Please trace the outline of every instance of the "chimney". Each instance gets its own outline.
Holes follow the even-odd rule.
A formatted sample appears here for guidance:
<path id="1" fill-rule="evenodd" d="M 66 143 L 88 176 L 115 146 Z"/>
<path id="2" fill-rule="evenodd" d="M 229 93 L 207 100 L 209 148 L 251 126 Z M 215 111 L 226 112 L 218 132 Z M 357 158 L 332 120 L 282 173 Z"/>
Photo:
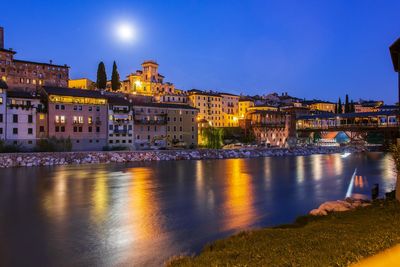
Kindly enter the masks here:
<path id="1" fill-rule="evenodd" d="M 2 27 L 0 27 L 0 49 L 4 49 L 4 28 Z"/>

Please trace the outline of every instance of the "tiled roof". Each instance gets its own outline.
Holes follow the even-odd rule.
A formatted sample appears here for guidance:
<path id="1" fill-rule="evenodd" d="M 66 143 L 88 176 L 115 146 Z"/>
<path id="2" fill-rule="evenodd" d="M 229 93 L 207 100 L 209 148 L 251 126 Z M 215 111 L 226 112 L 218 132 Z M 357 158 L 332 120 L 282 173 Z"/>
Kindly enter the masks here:
<path id="1" fill-rule="evenodd" d="M 38 65 L 42 65 L 54 67 L 65 68 L 70 68 L 69 66 L 65 65 L 59 65 L 47 63 L 40 62 L 36 62 L 23 60 L 14 59 L 13 62 L 20 63 L 33 64 Z"/>
<path id="2" fill-rule="evenodd" d="M 32 99 L 36 99 L 40 98 L 40 95 L 33 92 L 23 91 L 7 91 L 7 97 L 10 98 L 17 98 Z"/>
<path id="3" fill-rule="evenodd" d="M 50 94 L 54 95 L 73 96 L 80 97 L 101 98 L 107 98 L 107 96 L 103 92 L 95 90 L 81 89 L 70 88 L 56 87 L 49 87 L 45 86 L 46 87 L 43 87 L 44 90 L 49 96 Z"/>

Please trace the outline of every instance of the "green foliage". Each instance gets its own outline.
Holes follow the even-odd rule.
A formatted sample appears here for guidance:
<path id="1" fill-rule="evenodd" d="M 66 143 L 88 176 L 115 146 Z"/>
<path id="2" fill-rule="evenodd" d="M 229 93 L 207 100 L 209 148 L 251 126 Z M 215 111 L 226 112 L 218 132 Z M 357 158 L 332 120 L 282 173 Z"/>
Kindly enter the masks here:
<path id="1" fill-rule="evenodd" d="M 37 141 L 36 146 L 34 150 L 38 152 L 67 152 L 72 150 L 72 143 L 70 138 L 61 138 L 51 137 L 47 139 L 42 139 Z"/>
<path id="2" fill-rule="evenodd" d="M 246 133 L 245 130 L 240 127 L 226 127 L 221 129 L 223 129 L 223 139 L 226 140 L 230 140 L 234 142 L 249 143 L 253 142 L 255 141 L 255 137 L 253 132 L 252 129 L 248 129 Z"/>
<path id="3" fill-rule="evenodd" d="M 306 216 L 299 219 L 292 225 L 243 232 L 223 240 L 217 241 L 205 247 L 199 256 L 191 257 L 183 257 L 175 258 L 168 262 L 168 266 L 348 266 L 364 258 L 382 251 L 400 242 L 400 204 L 393 201 L 376 201 L 371 207 L 360 208 L 353 211 L 333 213 L 323 217 L 316 217 Z"/>
<path id="4" fill-rule="evenodd" d="M 21 152 L 22 150 L 22 148 L 20 144 L 7 144 L 2 140 L 0 140 L 0 153 L 14 153 Z"/>
<path id="5" fill-rule="evenodd" d="M 102 62 L 100 62 L 98 66 L 97 75 L 97 80 L 96 82 L 97 88 L 101 89 L 105 89 L 106 87 L 107 81 L 107 77 L 104 63 Z"/>
<path id="6" fill-rule="evenodd" d="M 118 72 L 116 63 L 114 60 L 113 65 L 112 73 L 111 84 L 111 88 L 114 92 L 115 91 L 119 90 L 121 85 L 120 81 L 120 77 Z"/>
<path id="7" fill-rule="evenodd" d="M 204 147 L 214 149 L 218 149 L 222 148 L 223 144 L 224 134 L 224 130 L 221 128 L 209 127 L 207 128 L 203 128 L 201 132 Z"/>
<path id="8" fill-rule="evenodd" d="M 338 100 L 336 113 L 339 114 L 343 113 L 343 109 L 341 99 L 339 96 L 339 100 Z"/>
<path id="9" fill-rule="evenodd" d="M 350 111 L 350 106 L 348 94 L 346 94 L 345 99 L 345 106 L 344 110 L 345 108 L 344 112 L 346 113 L 349 113 Z"/>

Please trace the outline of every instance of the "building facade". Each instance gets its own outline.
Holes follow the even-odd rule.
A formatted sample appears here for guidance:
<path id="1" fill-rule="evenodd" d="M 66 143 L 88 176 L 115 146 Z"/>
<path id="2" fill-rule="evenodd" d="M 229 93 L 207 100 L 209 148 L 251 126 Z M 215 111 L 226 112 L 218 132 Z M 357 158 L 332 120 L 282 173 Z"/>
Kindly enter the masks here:
<path id="1" fill-rule="evenodd" d="M 68 88 L 85 89 L 95 89 L 95 83 L 91 80 L 87 78 L 81 78 L 79 79 L 69 79 L 68 82 Z"/>
<path id="2" fill-rule="evenodd" d="M 36 146 L 37 136 L 37 111 L 43 110 L 43 106 L 40 100 L 40 96 L 36 95 L 35 93 L 19 91 L 8 91 L 7 94 L 6 121 L 5 132 L 6 133 L 5 140 L 10 144 L 21 146 L 21 149 L 30 150 Z"/>
<path id="3" fill-rule="evenodd" d="M 10 91 L 15 90 L 34 91 L 43 86 L 50 86 L 65 87 L 68 85 L 69 71 L 69 67 L 66 65 L 56 65 L 51 61 L 48 63 L 36 62 L 14 59 L 16 52 L 10 49 L 4 49 L 4 42 L 0 42 L 0 78 L 7 82 Z M 0 39 L 4 40 L 4 29 L 0 27 Z"/>
<path id="4" fill-rule="evenodd" d="M 138 70 L 134 73 L 129 74 L 126 79 L 121 82 L 121 86 L 120 91 L 124 93 L 142 95 L 152 96 L 160 94 L 173 94 L 175 89 L 173 84 L 168 82 L 164 82 L 164 76 L 157 71 L 159 66 L 157 62 L 150 60 L 148 60 L 142 63 L 142 70 Z M 111 85 L 109 81 L 109 88 Z"/>
<path id="5" fill-rule="evenodd" d="M 70 138 L 72 142 L 72 149 L 78 151 L 102 150 L 107 144 L 107 135 L 108 125 L 107 121 L 108 109 L 107 99 L 102 92 L 98 91 L 65 88 L 45 87 L 44 90 L 48 99 L 48 133 L 49 137 L 64 138 Z"/>
<path id="6" fill-rule="evenodd" d="M 167 147 L 195 148 L 198 144 L 198 126 L 196 118 L 197 118 L 198 110 L 194 108 L 187 105 L 165 105 L 167 112 Z"/>
<path id="7" fill-rule="evenodd" d="M 216 127 L 223 127 L 224 117 L 222 110 L 222 96 L 218 93 L 213 92 L 209 91 L 203 91 L 195 89 L 188 91 L 189 97 L 189 102 L 191 106 L 199 110 L 197 120 L 204 122 L 204 120 L 208 122 L 209 126 Z"/>
<path id="8" fill-rule="evenodd" d="M 108 146 L 112 148 L 119 147 L 124 147 L 130 150 L 134 150 L 134 131 L 133 133 L 134 125 L 134 116 L 132 106 L 130 102 L 122 97 L 114 96 L 112 97 L 108 97 Z"/>
<path id="9" fill-rule="evenodd" d="M 225 93 L 220 93 L 220 94 L 222 98 L 222 112 L 223 116 L 222 127 L 238 127 L 239 125 L 238 118 L 239 120 L 239 101 L 240 97 L 237 95 Z"/>
<path id="10" fill-rule="evenodd" d="M 6 115 L 7 97 L 7 89 L 5 88 L 1 88 L 0 86 L 0 140 L 4 140 L 6 136 Z"/>

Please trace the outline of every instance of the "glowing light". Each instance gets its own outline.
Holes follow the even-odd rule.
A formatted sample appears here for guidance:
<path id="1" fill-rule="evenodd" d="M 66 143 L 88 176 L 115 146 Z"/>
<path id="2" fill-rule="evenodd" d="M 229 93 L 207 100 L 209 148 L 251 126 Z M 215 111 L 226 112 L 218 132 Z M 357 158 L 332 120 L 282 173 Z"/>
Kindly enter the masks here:
<path id="1" fill-rule="evenodd" d="M 131 24 L 124 22 L 125 23 L 121 23 L 117 24 L 115 31 L 116 34 L 119 39 L 124 42 L 130 42 L 134 40 L 136 33 L 134 28 Z"/>

